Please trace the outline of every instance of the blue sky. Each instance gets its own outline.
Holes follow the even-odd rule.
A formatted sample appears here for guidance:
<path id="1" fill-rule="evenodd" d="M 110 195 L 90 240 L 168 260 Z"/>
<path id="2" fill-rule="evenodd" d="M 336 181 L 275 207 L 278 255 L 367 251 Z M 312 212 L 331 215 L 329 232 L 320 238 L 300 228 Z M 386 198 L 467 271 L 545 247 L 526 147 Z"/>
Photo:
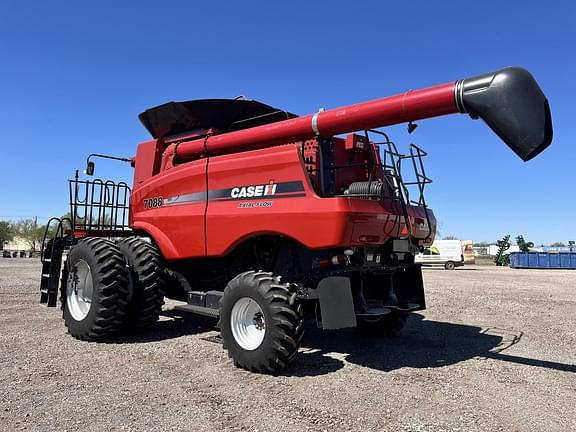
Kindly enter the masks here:
<path id="1" fill-rule="evenodd" d="M 421 122 L 415 134 L 408 136 L 403 125 L 386 129 L 402 149 L 412 141 L 428 150 L 427 171 L 434 181 L 426 196 L 442 225 L 442 234 L 483 241 L 494 240 L 506 234 L 520 234 L 538 244 L 576 239 L 574 186 L 576 119 L 574 110 L 575 80 L 576 7 L 573 2 L 510 1 L 506 2 L 401 2 L 260 2 L 114 1 L 82 2 L 0 1 L 0 219 L 39 216 L 40 221 L 67 211 L 67 180 L 92 151 L 131 157 L 137 143 L 149 138 L 136 116 L 143 110 L 168 101 L 218 97 L 231 98 L 241 94 L 301 114 L 338 106 L 468 77 L 514 64 L 531 70 L 550 100 L 555 134 L 552 146 L 539 157 L 524 164 L 483 124 L 460 114 Z M 98 176 L 131 181 L 131 169 L 120 162 L 97 162 Z"/>

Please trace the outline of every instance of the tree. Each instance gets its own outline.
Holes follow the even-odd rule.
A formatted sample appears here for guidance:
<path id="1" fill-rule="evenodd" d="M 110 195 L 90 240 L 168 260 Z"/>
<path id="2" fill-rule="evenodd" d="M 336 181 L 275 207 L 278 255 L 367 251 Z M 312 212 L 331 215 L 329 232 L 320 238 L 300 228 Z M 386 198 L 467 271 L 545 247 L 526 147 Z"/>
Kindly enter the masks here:
<path id="1" fill-rule="evenodd" d="M 449 236 L 445 236 L 444 235 L 443 240 L 458 240 L 458 238 L 457 237 L 452 235 L 447 235 Z"/>
<path id="2" fill-rule="evenodd" d="M 23 219 L 18 221 L 13 224 L 13 230 L 15 235 L 21 238 L 22 241 L 28 245 L 31 250 L 36 250 L 42 240 L 44 232 L 44 227 L 38 227 L 35 219 Z"/>
<path id="3" fill-rule="evenodd" d="M 3 249 L 4 242 L 13 240 L 13 231 L 12 227 L 10 223 L 5 221 L 0 221 L 0 249 Z"/>
<path id="4" fill-rule="evenodd" d="M 566 247 L 566 245 L 562 242 L 555 242 L 550 245 L 552 247 Z"/>

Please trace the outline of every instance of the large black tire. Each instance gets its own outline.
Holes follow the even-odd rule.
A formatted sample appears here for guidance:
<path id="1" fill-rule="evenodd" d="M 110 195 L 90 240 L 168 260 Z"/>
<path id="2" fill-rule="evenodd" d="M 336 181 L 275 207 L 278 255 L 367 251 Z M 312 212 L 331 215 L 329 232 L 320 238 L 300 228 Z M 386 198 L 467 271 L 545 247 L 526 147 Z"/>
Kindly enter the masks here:
<path id="1" fill-rule="evenodd" d="M 222 299 L 219 324 L 224 347 L 236 366 L 258 373 L 272 373 L 286 367 L 296 355 L 302 339 L 304 331 L 303 319 L 299 309 L 296 304 L 296 296 L 289 283 L 282 283 L 281 278 L 268 272 L 260 272 L 250 271 L 238 275 L 228 283 Z M 263 337 L 257 346 L 247 348 L 245 339 L 238 339 L 238 325 L 233 329 L 234 325 L 240 322 L 236 319 L 238 312 L 243 304 L 249 304 L 260 311 L 252 316 L 248 315 L 248 320 L 253 320 L 254 327 L 259 327 L 259 337 Z"/>
<path id="2" fill-rule="evenodd" d="M 362 332 L 368 334 L 382 336 L 394 336 L 399 333 L 406 323 L 409 315 L 409 312 L 392 309 L 391 313 L 377 317 L 372 317 L 370 318 L 362 316 L 357 316 L 357 329 Z"/>
<path id="3" fill-rule="evenodd" d="M 156 322 L 162 309 L 167 281 L 167 276 L 163 263 L 162 257 L 158 251 L 153 245 L 138 237 L 130 237 L 117 242 L 118 247 L 124 256 L 128 269 L 129 302 L 125 319 L 125 324 L 128 329 L 138 330 L 148 327 Z"/>
<path id="4" fill-rule="evenodd" d="M 127 272 L 124 260 L 120 251 L 114 243 L 100 238 L 87 238 L 79 241 L 71 250 L 67 262 L 66 296 L 63 313 L 66 327 L 71 335 L 78 339 L 90 341 L 101 339 L 114 333 L 121 327 L 125 316 L 128 302 L 128 281 Z"/>
<path id="5" fill-rule="evenodd" d="M 448 270 L 454 270 L 455 268 L 456 267 L 454 262 L 452 261 L 447 261 L 444 266 L 445 269 Z"/>

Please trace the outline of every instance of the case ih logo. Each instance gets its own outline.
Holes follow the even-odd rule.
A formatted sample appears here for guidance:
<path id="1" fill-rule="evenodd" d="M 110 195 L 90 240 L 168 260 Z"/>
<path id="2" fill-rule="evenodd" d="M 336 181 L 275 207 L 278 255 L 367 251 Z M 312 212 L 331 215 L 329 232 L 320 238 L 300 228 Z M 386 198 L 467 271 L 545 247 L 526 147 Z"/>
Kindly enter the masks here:
<path id="1" fill-rule="evenodd" d="M 232 199 L 250 198 L 272 196 L 276 195 L 277 184 L 272 182 L 268 184 L 238 187 L 232 188 L 230 195 Z"/>
<path id="2" fill-rule="evenodd" d="M 228 188 L 211 190 L 205 191 L 195 191 L 165 198 L 161 202 L 161 206 L 171 206 L 205 202 L 206 198 L 211 202 L 220 202 L 242 200 L 266 200 L 282 198 L 297 198 L 306 196 L 303 182 L 299 180 L 275 183 L 273 180 L 266 184 L 243 186 Z M 150 205 L 147 204 L 146 209 L 153 208 L 154 202 Z M 255 205 L 250 207 L 257 207 Z"/>

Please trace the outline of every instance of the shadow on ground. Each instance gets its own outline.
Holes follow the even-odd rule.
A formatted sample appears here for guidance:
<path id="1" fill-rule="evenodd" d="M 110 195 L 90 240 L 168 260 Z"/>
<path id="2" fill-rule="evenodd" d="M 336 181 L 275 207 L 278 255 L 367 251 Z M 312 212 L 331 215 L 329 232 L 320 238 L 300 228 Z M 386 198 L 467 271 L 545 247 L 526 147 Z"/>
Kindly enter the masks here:
<path id="1" fill-rule="evenodd" d="M 102 342 L 119 344 L 132 343 L 141 343 L 161 341 L 196 334 L 209 332 L 217 329 L 217 319 L 192 314 L 175 310 L 168 310 L 162 312 L 160 321 L 156 322 L 152 327 L 138 331 L 122 333 L 105 340 Z"/>
<path id="2" fill-rule="evenodd" d="M 522 333 L 498 328 L 484 329 L 473 326 L 426 320 L 419 314 L 413 314 L 407 325 L 398 337 L 386 338 L 362 335 L 353 329 L 334 331 L 324 331 L 314 328 L 309 328 L 305 337 L 302 350 L 295 362 L 285 371 L 286 375 L 306 376 L 327 373 L 341 368 L 344 364 L 340 357 L 350 363 L 386 372 L 406 367 L 419 368 L 430 368 L 446 366 L 474 358 L 487 358 L 569 372 L 576 372 L 576 365 L 545 361 L 504 354 L 502 352 L 522 339 Z"/>
<path id="3" fill-rule="evenodd" d="M 344 366 L 344 361 L 380 371 L 390 371 L 406 367 L 419 368 L 430 368 L 447 366 L 474 358 L 488 358 L 521 364 L 568 372 L 576 372 L 576 365 L 545 361 L 505 354 L 502 352 L 522 339 L 522 333 L 503 329 L 494 328 L 484 329 L 473 326 L 427 320 L 420 314 L 412 314 L 401 334 L 395 337 L 382 337 L 363 335 L 354 329 L 325 331 L 318 329 L 313 322 L 307 323 L 306 332 L 301 350 L 295 360 L 281 375 L 294 376 L 312 376 L 330 373 L 340 369 Z M 146 332 L 119 335 L 107 343 L 143 343 L 175 338 L 195 334 L 207 333 L 217 329 L 217 320 L 173 310 L 163 312 L 164 318 Z M 221 343 L 219 335 L 212 334 L 202 338 L 208 342 Z"/>

